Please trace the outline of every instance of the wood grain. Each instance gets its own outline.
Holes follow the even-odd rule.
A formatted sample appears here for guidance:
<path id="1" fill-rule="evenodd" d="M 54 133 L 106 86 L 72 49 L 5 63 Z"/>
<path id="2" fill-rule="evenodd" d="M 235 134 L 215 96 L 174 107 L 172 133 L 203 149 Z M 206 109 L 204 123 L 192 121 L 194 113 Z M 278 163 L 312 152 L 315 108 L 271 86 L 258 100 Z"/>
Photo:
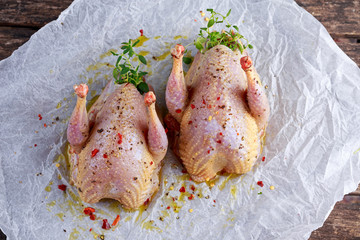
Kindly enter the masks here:
<path id="1" fill-rule="evenodd" d="M 328 31 L 333 37 L 339 37 L 360 38 L 360 1 L 358 0 L 350 1 L 352 0 L 338 0 L 334 1 L 324 0 L 296 0 L 297 3 L 304 8 L 322 23 Z"/>
<path id="2" fill-rule="evenodd" d="M 322 23 L 333 37 L 343 37 L 360 38 L 360 0 L 339 0 L 335 1 L 321 0 L 296 0 L 297 3 L 308 11 Z M 60 1 L 48 0 L 2 0 L 0 11 L 0 26 L 33 26 L 41 27 L 50 21 L 56 19 L 59 14 L 72 3 L 72 0 L 64 0 Z"/>
<path id="3" fill-rule="evenodd" d="M 63 10 L 67 8 L 73 1 L 71 0 L 63 0 L 59 1 L 49 0 L 1 0 L 0 15 L 0 26 L 7 26 L 30 27 L 37 27 L 39 28 L 43 26 L 47 23 L 57 18 Z"/>
<path id="4" fill-rule="evenodd" d="M 318 230 L 314 231 L 311 235 L 310 240 L 319 240 L 346 239 L 360 239 L 360 196 L 345 196 L 343 200 L 337 203 L 334 208 L 327 220 L 324 224 L 323 227 Z"/>
<path id="5" fill-rule="evenodd" d="M 0 60 L 1 60 L 11 55 L 11 53 L 27 41 L 37 30 L 32 28 L 24 28 L 4 27 L 0 27 Z"/>
<path id="6" fill-rule="evenodd" d="M 337 42 L 338 46 L 360 67 L 360 43 L 347 43 Z M 360 23 L 359 24 L 360 26 Z"/>
<path id="7" fill-rule="evenodd" d="M 355 195 L 360 196 L 360 183 L 356 191 L 353 192 L 348 195 Z M 360 222 L 360 219 L 359 220 Z"/>

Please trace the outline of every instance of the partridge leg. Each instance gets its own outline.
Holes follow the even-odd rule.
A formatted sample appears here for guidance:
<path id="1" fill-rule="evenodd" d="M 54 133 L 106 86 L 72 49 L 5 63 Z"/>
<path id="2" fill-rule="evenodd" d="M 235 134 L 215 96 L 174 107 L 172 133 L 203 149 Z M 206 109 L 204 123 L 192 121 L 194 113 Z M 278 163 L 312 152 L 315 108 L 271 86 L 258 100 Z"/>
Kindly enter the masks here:
<path id="1" fill-rule="evenodd" d="M 173 58 L 173 66 L 171 74 L 170 74 L 166 88 L 166 104 L 170 114 L 179 122 L 180 122 L 184 111 L 188 93 L 185 82 L 183 70 L 182 60 L 184 52 L 184 46 L 177 44 L 175 48 L 171 49 L 171 53 Z"/>
<path id="2" fill-rule="evenodd" d="M 80 153 L 82 147 L 89 135 L 89 124 L 88 117 L 86 109 L 86 96 L 88 92 L 88 86 L 85 84 L 81 84 L 79 85 L 74 85 L 74 89 L 77 96 L 77 102 L 70 119 L 67 130 L 67 137 L 71 147 L 71 151 L 76 153 Z"/>
<path id="3" fill-rule="evenodd" d="M 159 163 L 164 157 L 166 153 L 168 145 L 167 135 L 166 134 L 164 128 L 159 119 L 155 109 L 155 104 L 156 98 L 153 92 L 151 91 L 147 93 L 146 93 L 144 97 L 144 101 L 146 106 L 147 106 L 149 114 L 149 124 L 148 139 L 148 143 L 149 149 L 153 156 L 156 163 Z"/>
<path id="4" fill-rule="evenodd" d="M 267 124 L 270 112 L 270 109 L 267 97 L 266 96 L 264 87 L 262 85 L 258 75 L 256 72 L 251 60 L 248 56 L 243 56 L 240 61 L 242 67 L 246 74 L 248 83 L 247 95 L 248 105 L 250 109 L 252 115 L 255 119 L 259 129 L 260 135 L 263 135 Z"/>

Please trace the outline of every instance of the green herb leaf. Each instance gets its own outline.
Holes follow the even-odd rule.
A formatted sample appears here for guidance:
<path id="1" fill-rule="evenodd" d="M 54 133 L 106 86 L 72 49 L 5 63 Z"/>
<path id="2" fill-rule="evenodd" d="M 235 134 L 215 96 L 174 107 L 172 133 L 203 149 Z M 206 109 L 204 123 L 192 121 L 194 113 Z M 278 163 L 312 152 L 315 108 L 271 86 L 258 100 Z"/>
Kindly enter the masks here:
<path id="1" fill-rule="evenodd" d="M 204 43 L 206 42 L 206 38 L 202 37 L 198 37 L 195 42 L 195 45 L 198 50 L 204 49 L 203 48 L 203 43 Z"/>
<path id="2" fill-rule="evenodd" d="M 147 72 L 139 72 L 138 76 L 141 77 L 146 75 L 147 74 L 149 73 Z"/>
<path id="3" fill-rule="evenodd" d="M 203 48 L 203 47 L 200 43 L 196 42 L 195 41 L 195 46 L 198 50 L 202 50 Z"/>
<path id="4" fill-rule="evenodd" d="M 130 50 L 131 49 L 127 48 L 123 51 L 123 54 L 125 54 L 129 52 Z"/>
<path id="5" fill-rule="evenodd" d="M 250 48 L 248 49 L 253 49 L 253 46 L 250 44 L 246 45 Z"/>
<path id="6" fill-rule="evenodd" d="M 119 72 L 117 68 L 114 68 L 113 71 L 113 76 L 116 80 L 117 78 L 118 80 Z"/>
<path id="7" fill-rule="evenodd" d="M 116 56 L 120 55 L 115 53 L 116 52 L 110 51 L 112 55 Z"/>
<path id="8" fill-rule="evenodd" d="M 127 67 L 126 67 L 122 69 L 121 68 L 120 75 L 127 74 L 125 73 L 129 72 L 130 69 Z"/>
<path id="9" fill-rule="evenodd" d="M 215 22 L 214 19 L 210 19 L 207 25 L 208 29 L 209 28 L 213 26 Z"/>
<path id="10" fill-rule="evenodd" d="M 129 57 L 132 57 L 134 54 L 134 50 L 131 48 L 130 47 L 129 53 Z"/>
<path id="11" fill-rule="evenodd" d="M 244 50 L 244 49 L 242 45 L 243 44 L 237 44 L 239 49 L 242 54 Z"/>
<path id="12" fill-rule="evenodd" d="M 115 67 L 118 67 L 118 65 L 122 58 L 122 56 L 119 56 L 115 65 Z"/>
<path id="13" fill-rule="evenodd" d="M 144 56 L 140 55 L 138 55 L 139 60 L 144 64 L 145 64 L 146 66 L 147 62 Z"/>
<path id="14" fill-rule="evenodd" d="M 147 84 L 143 82 L 144 76 L 148 73 L 143 71 L 139 71 L 140 64 L 146 64 L 146 60 L 143 56 L 136 53 L 133 48 L 141 41 L 136 39 L 136 41 L 129 39 L 129 42 L 123 42 L 121 48 L 123 52 L 119 54 L 112 52 L 113 55 L 118 56 L 113 72 L 113 76 L 116 84 L 130 83 L 134 85 L 141 93 L 145 92 Z M 132 66 L 131 59 L 136 55 L 140 61 L 137 66 Z M 137 87 L 140 85 L 141 84 L 140 88 Z"/>
<path id="15" fill-rule="evenodd" d="M 192 59 L 187 57 L 183 57 L 183 60 L 185 64 L 190 64 L 192 61 Z"/>
<path id="16" fill-rule="evenodd" d="M 138 40 L 134 43 L 133 43 L 132 47 L 134 47 L 141 41 L 139 40 Z"/>
<path id="17" fill-rule="evenodd" d="M 144 83 L 146 82 L 141 82 L 137 87 L 137 88 L 141 94 L 149 92 L 149 89 L 148 84 Z"/>
<path id="18" fill-rule="evenodd" d="M 136 83 L 135 79 L 130 79 L 127 81 L 135 86 L 137 86 L 137 81 Z"/>
<path id="19" fill-rule="evenodd" d="M 227 18 L 230 14 L 231 12 L 231 8 L 226 15 Z"/>
<path id="20" fill-rule="evenodd" d="M 221 14 L 216 12 L 212 9 L 208 8 L 206 11 L 211 13 L 206 29 L 205 27 L 200 28 L 199 36 L 194 42 L 195 47 L 201 52 L 203 53 L 213 47 L 217 45 L 223 45 L 229 48 L 234 51 L 237 49 L 243 52 L 244 49 L 248 47 L 252 50 L 252 45 L 248 41 L 248 40 L 239 33 L 239 29 L 237 25 L 232 25 L 228 22 L 227 18 L 231 13 L 231 8 L 226 15 Z M 211 31 L 210 33 L 210 28 L 214 26 L 215 23 L 220 24 L 225 23 L 226 28 L 228 28 L 226 32 L 224 29 L 221 33 L 217 31 Z M 244 44 L 239 40 L 243 39 L 247 42 Z M 238 44 L 239 41 L 242 44 Z"/>

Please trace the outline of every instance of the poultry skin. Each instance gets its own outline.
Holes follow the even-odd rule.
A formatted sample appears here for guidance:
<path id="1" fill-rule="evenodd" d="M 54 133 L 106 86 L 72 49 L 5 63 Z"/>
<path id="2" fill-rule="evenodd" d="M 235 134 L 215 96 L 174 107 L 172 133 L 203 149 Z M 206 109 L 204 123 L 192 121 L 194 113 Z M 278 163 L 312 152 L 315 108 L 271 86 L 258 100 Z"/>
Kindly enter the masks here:
<path id="1" fill-rule="evenodd" d="M 67 137 L 70 144 L 71 162 L 71 180 L 77 188 L 81 199 L 88 203 L 95 203 L 104 198 L 117 199 L 125 208 L 136 209 L 145 203 L 157 190 L 159 186 L 159 180 L 158 175 L 162 160 L 166 154 L 168 142 L 166 134 L 155 110 L 156 97 L 151 91 L 142 96 L 133 84 L 125 83 L 120 85 L 110 81 L 100 96 L 87 113 L 86 108 L 86 96 L 89 88 L 85 84 L 75 85 L 74 89 L 77 96 L 77 102 L 69 122 L 67 132 Z"/>
<path id="2" fill-rule="evenodd" d="M 181 45 L 176 45 L 171 51 L 173 62 L 173 67 L 166 88 L 166 103 L 169 113 L 165 118 L 165 123 L 172 132 L 173 139 L 172 148 L 179 157 L 193 180 L 200 182 L 207 181 L 216 177 L 217 173 L 221 171 L 228 173 L 243 174 L 249 171 L 260 154 L 260 141 L 265 132 L 270 112 L 269 104 L 263 87 L 250 58 L 241 54 L 239 50 L 234 51 L 223 45 L 217 45 L 203 53 L 197 53 L 189 70 L 185 77 L 183 71 L 182 60 L 185 48 Z"/>

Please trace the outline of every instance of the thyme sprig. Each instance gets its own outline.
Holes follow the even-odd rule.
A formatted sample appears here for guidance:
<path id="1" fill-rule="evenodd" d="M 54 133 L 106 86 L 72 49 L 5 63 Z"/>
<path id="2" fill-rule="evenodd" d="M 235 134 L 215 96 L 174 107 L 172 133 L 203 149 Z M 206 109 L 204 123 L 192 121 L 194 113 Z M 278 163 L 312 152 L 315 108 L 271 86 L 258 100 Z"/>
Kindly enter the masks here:
<path id="1" fill-rule="evenodd" d="M 118 56 L 113 72 L 113 76 L 115 79 L 115 83 L 119 84 L 126 83 L 130 83 L 134 85 L 138 90 L 141 94 L 145 93 L 149 91 L 149 87 L 144 80 L 144 76 L 148 73 L 139 70 L 140 64 L 147 64 L 145 57 L 141 55 L 136 53 L 133 48 L 141 41 L 139 40 L 133 42 L 131 39 L 127 42 L 122 42 L 121 49 L 124 51 L 120 54 L 110 51 L 114 56 Z M 131 60 L 135 57 L 137 57 L 139 61 L 136 67 L 132 65 Z"/>
<path id="2" fill-rule="evenodd" d="M 231 12 L 231 8 L 226 15 L 221 14 L 216 12 L 212 9 L 205 10 L 211 14 L 208 22 L 206 27 L 200 28 L 200 32 L 197 38 L 194 42 L 195 47 L 202 53 L 208 50 L 217 45 L 224 45 L 228 47 L 234 51 L 237 49 L 242 53 L 247 48 L 252 49 L 253 47 L 249 42 L 244 36 L 240 34 L 238 26 L 230 24 L 227 19 Z M 226 22 L 225 29 L 220 32 L 216 31 L 209 31 L 215 24 L 220 24 Z M 246 40 L 246 43 L 243 43 L 242 40 Z"/>

